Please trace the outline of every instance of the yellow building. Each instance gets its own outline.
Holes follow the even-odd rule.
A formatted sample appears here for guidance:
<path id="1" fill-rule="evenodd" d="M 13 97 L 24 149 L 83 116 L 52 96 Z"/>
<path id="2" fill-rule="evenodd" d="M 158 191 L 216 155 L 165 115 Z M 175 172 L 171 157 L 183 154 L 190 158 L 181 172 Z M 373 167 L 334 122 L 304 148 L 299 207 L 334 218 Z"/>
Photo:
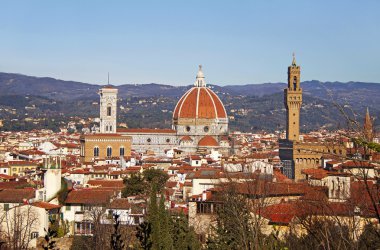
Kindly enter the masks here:
<path id="1" fill-rule="evenodd" d="M 116 157 L 125 156 L 131 156 L 131 137 L 127 136 L 123 136 L 118 134 L 92 134 L 90 135 L 85 135 L 81 137 L 81 148 L 80 153 L 82 162 L 89 162 L 93 161 L 97 159 L 108 159 Z"/>
<path id="2" fill-rule="evenodd" d="M 10 161 L 6 163 L 6 166 L 1 166 L 1 169 L 4 171 L 1 173 L 7 174 L 11 176 L 24 176 L 26 171 L 35 171 L 37 167 L 37 164 L 32 162 L 26 161 Z"/>

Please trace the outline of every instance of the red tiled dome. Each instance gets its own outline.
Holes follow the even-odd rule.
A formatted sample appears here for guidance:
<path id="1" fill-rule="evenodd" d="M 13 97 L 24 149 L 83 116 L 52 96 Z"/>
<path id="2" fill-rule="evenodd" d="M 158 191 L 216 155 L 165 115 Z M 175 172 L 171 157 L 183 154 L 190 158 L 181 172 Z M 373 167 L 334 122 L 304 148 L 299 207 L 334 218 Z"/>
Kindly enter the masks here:
<path id="1" fill-rule="evenodd" d="M 208 119 L 227 118 L 227 115 L 224 106 L 221 101 L 218 97 L 212 90 L 207 87 L 194 87 L 189 90 L 181 97 L 174 110 L 173 119 L 184 118 L 195 118 Z"/>
<path id="2" fill-rule="evenodd" d="M 198 146 L 218 146 L 218 142 L 211 136 L 207 136 L 209 135 L 205 136 L 198 142 Z"/>

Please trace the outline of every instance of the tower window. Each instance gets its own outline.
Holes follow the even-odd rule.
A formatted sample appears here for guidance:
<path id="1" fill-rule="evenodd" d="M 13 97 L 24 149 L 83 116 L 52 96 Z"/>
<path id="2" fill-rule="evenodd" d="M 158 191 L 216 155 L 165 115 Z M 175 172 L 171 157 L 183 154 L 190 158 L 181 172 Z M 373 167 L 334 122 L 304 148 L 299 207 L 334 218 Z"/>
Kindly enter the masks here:
<path id="1" fill-rule="evenodd" d="M 94 157 L 99 157 L 99 147 L 94 147 L 94 153 L 93 151 Z"/>
<path id="2" fill-rule="evenodd" d="M 107 149 L 107 157 L 111 157 L 112 155 L 112 147 L 108 146 Z"/>
<path id="3" fill-rule="evenodd" d="M 293 83 L 293 89 L 296 90 L 297 88 L 297 78 L 298 77 L 294 76 Z"/>
<path id="4" fill-rule="evenodd" d="M 124 147 L 120 147 L 120 156 L 124 156 L 125 152 L 125 151 Z"/>
<path id="5" fill-rule="evenodd" d="M 112 131 L 112 125 L 111 125 L 109 130 Z"/>
<path id="6" fill-rule="evenodd" d="M 110 106 L 108 106 L 107 109 L 107 116 L 111 116 L 111 112 L 112 114 L 111 110 L 112 111 Z"/>

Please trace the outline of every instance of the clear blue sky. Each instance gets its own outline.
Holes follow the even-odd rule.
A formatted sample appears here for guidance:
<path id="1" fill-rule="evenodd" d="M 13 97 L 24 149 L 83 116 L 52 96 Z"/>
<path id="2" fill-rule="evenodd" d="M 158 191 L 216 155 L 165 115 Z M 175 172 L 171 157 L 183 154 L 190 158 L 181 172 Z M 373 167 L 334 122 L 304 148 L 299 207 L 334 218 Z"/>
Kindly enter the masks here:
<path id="1" fill-rule="evenodd" d="M 146 1 L 142 0 L 128 1 L 66 0 L 62 1 L 42 0 L 0 0 L 0 72 L 9 72 L 102 84 L 107 81 L 107 72 L 110 72 L 111 84 L 132 83 L 158 83 L 180 85 L 193 84 L 198 64 L 202 64 L 208 83 L 223 85 L 286 81 L 286 72 L 293 50 L 302 69 L 302 80 L 341 81 L 357 81 L 380 82 L 380 1 L 319 0 L 311 1 L 294 0 L 237 1 L 207 0 Z"/>

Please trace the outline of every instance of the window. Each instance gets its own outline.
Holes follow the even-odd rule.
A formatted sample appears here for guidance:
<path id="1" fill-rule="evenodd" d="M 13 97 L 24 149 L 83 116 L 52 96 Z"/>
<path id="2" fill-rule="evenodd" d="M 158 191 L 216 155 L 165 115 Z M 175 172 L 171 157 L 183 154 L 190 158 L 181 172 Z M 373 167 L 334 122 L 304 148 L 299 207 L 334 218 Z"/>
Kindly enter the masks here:
<path id="1" fill-rule="evenodd" d="M 110 106 L 108 106 L 107 109 L 107 116 L 111 116 L 111 112 L 112 114 L 111 110 L 112 111 Z"/>
<path id="2" fill-rule="evenodd" d="M 151 138 L 148 138 L 147 141 L 149 144 L 151 142 Z"/>
<path id="3" fill-rule="evenodd" d="M 136 225 L 140 224 L 140 221 L 138 216 L 135 216 L 134 219 L 134 224 Z"/>
<path id="4" fill-rule="evenodd" d="M 112 131 L 112 125 L 111 125 L 109 130 Z"/>
<path id="5" fill-rule="evenodd" d="M 171 139 L 167 138 L 166 141 L 168 143 L 171 141 L 169 140 Z"/>
<path id="6" fill-rule="evenodd" d="M 124 156 L 125 152 L 125 151 L 124 147 L 120 147 L 120 156 Z"/>
<path id="7" fill-rule="evenodd" d="M 39 233 L 37 232 L 32 232 L 31 235 L 31 239 L 34 239 L 39 237 Z"/>
<path id="8" fill-rule="evenodd" d="M 107 148 L 107 157 L 111 157 L 112 155 L 112 149 L 109 145 Z"/>
<path id="9" fill-rule="evenodd" d="M 71 211 L 71 205 L 69 204 L 67 205 L 66 206 L 66 211 Z"/>
<path id="10" fill-rule="evenodd" d="M 94 147 L 94 157 L 99 157 L 99 147 Z"/>
<path id="11" fill-rule="evenodd" d="M 191 129 L 190 126 L 188 126 L 185 128 L 187 132 L 190 132 Z"/>
<path id="12" fill-rule="evenodd" d="M 4 210 L 7 211 L 9 210 L 9 204 L 4 204 Z"/>
<path id="13" fill-rule="evenodd" d="M 212 203 L 203 203 L 199 202 L 201 203 L 197 203 L 197 213 L 202 214 L 208 214 L 212 213 Z"/>
<path id="14" fill-rule="evenodd" d="M 298 77 L 294 76 L 293 83 L 293 89 L 296 90 L 297 88 L 297 78 Z"/>
<path id="15" fill-rule="evenodd" d="M 207 126 L 204 127 L 204 132 L 208 133 L 207 132 L 209 131 L 209 127 Z"/>

